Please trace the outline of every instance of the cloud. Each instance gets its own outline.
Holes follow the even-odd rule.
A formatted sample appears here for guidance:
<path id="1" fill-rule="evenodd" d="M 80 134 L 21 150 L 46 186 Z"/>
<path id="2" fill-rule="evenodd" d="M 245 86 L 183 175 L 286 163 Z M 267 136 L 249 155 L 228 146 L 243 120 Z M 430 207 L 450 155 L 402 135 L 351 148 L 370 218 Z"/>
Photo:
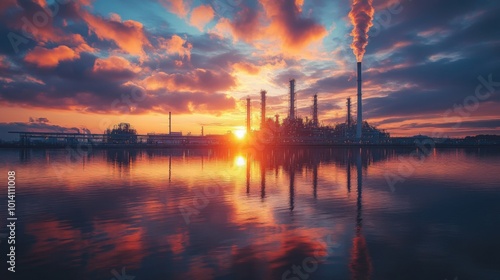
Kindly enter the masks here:
<path id="1" fill-rule="evenodd" d="M 202 5 L 197 7 L 192 10 L 190 20 L 190 24 L 196 27 L 202 32 L 206 24 L 210 22 L 214 17 L 214 11 L 210 5 Z"/>
<path id="2" fill-rule="evenodd" d="M 144 85 L 148 90 L 165 89 L 169 91 L 192 91 L 213 92 L 227 90 L 237 85 L 235 78 L 226 72 L 216 72 L 211 70 L 197 69 L 187 73 L 182 73 L 168 74 L 164 72 L 159 72 L 152 75 L 143 81 Z"/>
<path id="3" fill-rule="evenodd" d="M 251 75 L 255 75 L 259 74 L 260 70 L 260 68 L 259 67 L 247 62 L 240 62 L 233 64 L 234 69 L 240 71 L 244 72 Z"/>
<path id="4" fill-rule="evenodd" d="M 186 57 L 189 61 L 191 57 L 191 51 L 193 47 L 191 43 L 177 35 L 173 35 L 170 39 L 167 39 L 159 38 L 159 43 L 161 48 L 166 50 L 168 54 L 177 54 L 182 58 Z"/>
<path id="5" fill-rule="evenodd" d="M 311 18 L 303 18 L 301 12 L 301 4 L 304 1 L 286 0 L 260 0 L 268 17 L 272 21 L 268 27 L 268 36 L 272 36 L 277 38 L 281 38 L 282 42 L 281 46 L 284 51 L 288 51 L 294 53 L 301 50 L 310 44 L 322 40 L 328 33 L 326 28 Z"/>
<path id="6" fill-rule="evenodd" d="M 186 0 L 160 0 L 160 3 L 165 6 L 168 10 L 182 18 L 186 17 L 188 13 L 190 8 Z"/>
<path id="7" fill-rule="evenodd" d="M 237 12 L 232 21 L 226 18 L 222 18 L 219 22 L 214 29 L 221 33 L 231 33 L 234 39 L 238 40 L 242 40 L 249 43 L 256 39 L 261 39 L 264 35 L 262 32 L 262 27 L 260 24 L 258 11 L 248 7 L 244 7 L 239 11 Z"/>
<path id="8" fill-rule="evenodd" d="M 32 123 L 36 122 L 37 123 L 47 123 L 50 121 L 47 118 L 43 117 L 39 118 L 35 118 L 29 117 L 29 122 Z"/>
<path id="9" fill-rule="evenodd" d="M 5 36 L 8 42 L 11 44 L 10 49 L 16 51 L 23 51 L 35 45 L 46 47 L 50 47 L 63 44 L 81 52 L 83 51 L 90 52 L 95 52 L 94 48 L 90 47 L 82 35 L 62 23 L 67 22 L 59 17 L 67 7 L 58 3 L 49 4 L 45 1 L 32 1 L 26 0 L 15 3 L 16 9 L 11 9 L 2 19 L 3 23 L 11 29 Z M 73 6 L 69 2 L 67 6 Z"/>
<path id="10" fill-rule="evenodd" d="M 225 111 L 230 111 L 234 110 L 236 106 L 236 102 L 234 98 L 228 95 L 221 93 L 213 93 L 197 91 L 195 92 L 183 92 L 181 91 L 165 93 L 161 89 L 152 94 L 151 98 L 140 104 L 142 106 L 154 108 L 154 111 L 164 113 L 171 112 L 181 114 L 191 114 L 195 113 L 199 114 L 203 114 L 207 113 L 211 114 L 220 115 Z"/>
<path id="11" fill-rule="evenodd" d="M 122 57 L 116 56 L 112 56 L 104 59 L 102 58 L 97 58 L 94 63 L 93 70 L 97 75 L 104 74 L 109 74 L 113 73 L 121 76 L 125 75 L 130 76 L 141 71 L 141 68 L 131 63 L 126 59 Z"/>
<path id="12" fill-rule="evenodd" d="M 163 1 L 163 3 L 184 20 L 162 10 L 163 18 L 151 12 L 159 4 L 149 1 L 139 5 L 131 4 L 110 15 L 102 5 L 84 7 L 80 1 L 59 5 L 59 13 L 42 26 L 36 28 L 24 27 L 29 42 L 19 46 L 20 52 L 15 54 L 9 40 L 0 40 L 0 105 L 28 108 L 56 109 L 107 114 L 124 113 L 110 105 L 138 88 L 146 92 L 146 98 L 134 105 L 130 112 L 135 115 L 168 110 L 180 113 L 209 112 L 216 114 L 231 112 L 231 118 L 241 118 L 245 113 L 233 102 L 249 94 L 257 100 L 259 89 L 267 89 L 271 112 L 286 113 L 288 79 L 297 79 L 297 107 L 309 116 L 310 97 L 317 92 L 320 99 L 320 119 L 343 121 L 345 98 L 351 96 L 355 105 L 356 86 L 355 59 L 350 50 L 349 4 L 321 0 L 307 1 L 296 0 L 206 1 Z M 463 104 L 466 97 L 472 95 L 479 82 L 476 77 L 492 75 L 496 83 L 500 78 L 497 74 L 500 61 L 498 55 L 500 29 L 496 28 L 500 6 L 490 1 L 443 0 L 438 6 L 431 0 L 400 2 L 400 12 L 391 14 L 385 25 L 381 23 L 383 10 L 396 0 L 378 1 L 373 27 L 369 33 L 370 38 L 363 64 L 363 90 L 365 114 L 368 120 L 390 129 L 392 133 L 413 133 L 422 125 L 433 124 L 440 115 L 457 104 Z M 0 34 L 23 34 L 23 16 L 32 22 L 35 13 L 55 7 L 53 1 L 18 0 L 0 3 Z M 493 119 L 497 115 L 500 99 L 498 90 L 463 122 Z M 205 30 L 210 27 L 207 33 L 197 32 L 190 24 Z M 202 9 L 213 10 L 215 15 L 201 13 Z M 218 22 L 215 28 L 210 25 L 216 17 Z M 196 3 L 197 7 L 191 12 L 190 3 Z M 421 14 L 426 14 L 426 21 L 421 20 Z M 224 11 L 214 3 L 223 4 Z M 132 14 L 123 11 L 130 9 Z"/>
<path id="13" fill-rule="evenodd" d="M 119 48 L 129 54 L 142 57 L 145 56 L 144 47 L 151 47 L 151 43 L 146 35 L 142 23 L 132 20 L 121 21 L 120 17 L 116 14 L 109 19 L 105 19 L 85 11 L 81 11 L 81 16 L 88 25 L 89 29 L 93 31 L 97 36 L 100 39 L 113 41 Z"/>
<path id="14" fill-rule="evenodd" d="M 73 59 L 79 58 L 79 54 L 72 49 L 66 46 L 62 45 L 57 47 L 53 49 L 48 49 L 41 47 L 36 47 L 25 56 L 25 61 L 36 65 L 39 67 L 54 67 L 58 65 L 60 61 L 71 60 L 75 60 Z"/>
<path id="15" fill-rule="evenodd" d="M 236 41 L 240 40 L 253 45 L 263 50 L 271 48 L 276 48 L 276 42 L 278 42 L 280 48 L 278 52 L 288 54 L 297 54 L 312 43 L 321 41 L 328 33 L 325 27 L 312 18 L 303 17 L 302 10 L 303 1 L 285 0 L 258 0 L 264 10 L 261 12 L 258 8 L 241 5 L 240 10 L 235 13 L 232 19 L 226 18 L 221 18 L 213 30 L 214 33 L 222 36 L 229 33 Z"/>

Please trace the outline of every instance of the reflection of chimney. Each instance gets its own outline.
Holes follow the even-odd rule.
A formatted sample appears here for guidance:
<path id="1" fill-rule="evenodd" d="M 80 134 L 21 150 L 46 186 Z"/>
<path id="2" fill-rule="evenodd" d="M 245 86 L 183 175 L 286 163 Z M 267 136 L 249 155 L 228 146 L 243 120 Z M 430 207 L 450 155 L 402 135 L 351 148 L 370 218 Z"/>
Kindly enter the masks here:
<path id="1" fill-rule="evenodd" d="M 247 125 L 246 130 L 248 135 L 250 133 L 251 125 L 251 116 L 250 107 L 251 103 L 250 102 L 250 98 L 247 98 Z"/>
<path id="2" fill-rule="evenodd" d="M 293 211 L 294 209 L 294 194 L 295 172 L 294 167 L 291 163 L 291 168 L 289 174 L 289 187 L 290 205 L 290 211 Z"/>
<path id="3" fill-rule="evenodd" d="M 266 182 L 266 177 L 265 179 L 266 172 L 264 164 L 264 160 L 263 158 L 260 166 L 261 170 L 261 198 L 264 199 L 266 194 L 265 192 Z"/>
<path id="4" fill-rule="evenodd" d="M 357 206 L 356 229 L 356 233 L 353 239 L 353 245 L 351 251 L 351 259 L 349 265 L 350 270 L 352 275 L 352 279 L 370 279 L 372 272 L 372 267 L 371 260 L 366 240 L 363 236 L 361 230 L 362 232 L 362 151 L 360 148 L 357 152 L 356 164 L 357 172 L 357 193 Z"/>
<path id="5" fill-rule="evenodd" d="M 347 167 L 347 189 L 350 194 L 351 191 L 351 160 L 350 151 L 348 150 Z"/>
<path id="6" fill-rule="evenodd" d="M 314 126 L 318 126 L 319 121 L 318 120 L 318 105 L 317 94 L 314 95 L 313 106 L 313 124 Z"/>
<path id="7" fill-rule="evenodd" d="M 169 136 L 171 133 L 171 112 L 169 112 Z"/>
<path id="8" fill-rule="evenodd" d="M 362 115 L 362 85 L 361 66 L 361 62 L 357 62 L 357 80 L 358 84 L 357 95 L 357 124 L 356 137 L 357 139 L 361 139 L 362 135 L 362 122 L 363 124 Z"/>
<path id="9" fill-rule="evenodd" d="M 246 189 L 248 195 L 250 192 L 250 168 L 249 159 L 249 155 L 247 152 L 246 157 Z"/>
<path id="10" fill-rule="evenodd" d="M 261 124 L 260 129 L 263 130 L 265 125 L 266 119 L 266 108 L 265 110 L 266 104 L 266 93 L 268 93 L 264 90 L 261 90 Z"/>
<path id="11" fill-rule="evenodd" d="M 289 119 L 295 119 L 295 79 L 291 79 L 290 82 L 290 102 L 289 115 Z"/>
<path id="12" fill-rule="evenodd" d="M 313 169 L 313 195 L 316 200 L 317 197 L 317 192 L 318 174 L 318 163 L 316 162 L 314 162 Z"/>

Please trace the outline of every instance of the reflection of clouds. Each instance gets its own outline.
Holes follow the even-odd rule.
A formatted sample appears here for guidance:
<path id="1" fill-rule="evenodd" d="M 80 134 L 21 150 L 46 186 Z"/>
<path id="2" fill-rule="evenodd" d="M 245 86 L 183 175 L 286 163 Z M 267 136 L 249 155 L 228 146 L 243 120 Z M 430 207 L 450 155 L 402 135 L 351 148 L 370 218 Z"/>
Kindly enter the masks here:
<path id="1" fill-rule="evenodd" d="M 53 220 L 44 221 L 28 223 L 26 227 L 26 233 L 35 236 L 35 241 L 28 253 L 28 261 L 35 261 L 39 265 L 47 265 L 58 264 L 62 267 L 70 267 L 81 261 L 86 259 L 89 271 L 102 270 L 106 270 L 116 264 L 116 260 L 120 260 L 120 263 L 131 268 L 137 268 L 141 262 L 144 255 L 143 240 L 143 230 L 139 228 L 131 228 L 130 225 L 114 222 L 97 222 L 93 224 L 93 231 L 100 234 L 94 235 L 82 231 L 81 229 L 72 227 L 63 221 Z"/>
<path id="2" fill-rule="evenodd" d="M 383 171 L 397 163 L 397 156 L 409 152 L 385 149 L 276 149 L 244 154 L 238 151 L 216 150 L 205 152 L 197 150 L 168 152 L 161 150 L 139 154 L 130 166 L 131 178 L 109 180 L 115 161 L 109 161 L 105 151 L 93 151 L 90 163 L 75 179 L 69 179 L 74 188 L 61 187 L 47 192 L 51 184 L 28 170 L 29 164 L 20 165 L 18 170 L 25 175 L 26 193 L 23 201 L 34 204 L 26 215 L 36 213 L 37 220 L 26 218 L 26 232 L 20 232 L 19 238 L 26 241 L 28 236 L 33 236 L 33 245 L 29 248 L 26 260 L 36 270 L 44 270 L 43 266 L 57 263 L 62 269 L 76 267 L 89 273 L 109 273 L 110 269 L 126 266 L 127 272 L 139 278 L 141 273 L 154 273 L 155 278 L 182 279 L 213 279 L 217 277 L 231 279 L 278 279 L 293 265 L 301 265 L 304 258 L 320 256 L 319 268 L 310 278 L 321 279 L 342 260 L 347 274 L 348 259 L 352 258 L 351 268 L 360 280 L 370 273 L 368 247 L 374 260 L 379 253 L 372 244 L 407 246 L 415 235 L 426 236 L 428 248 L 442 241 L 441 236 L 452 234 L 451 229 L 436 227 L 425 231 L 423 225 L 408 221 L 408 215 L 418 207 L 412 199 L 392 193 L 385 185 Z M 445 177 L 439 170 L 452 157 L 458 159 L 474 174 L 482 175 L 480 160 L 484 160 L 494 168 L 496 163 L 488 154 L 447 151 L 428 162 L 432 165 L 425 169 L 436 169 L 426 178 Z M 220 191 L 207 196 L 209 204 L 186 225 L 179 211 L 179 205 L 192 204 L 194 195 L 216 185 L 220 187 Z M 364 176 L 363 203 L 365 236 L 354 233 L 356 212 L 355 179 L 357 166 Z M 425 207 L 431 216 L 438 215 L 433 224 L 440 225 L 444 214 L 429 206 L 446 200 L 436 187 L 434 192 L 426 191 Z M 291 172 L 295 174 L 293 216 L 289 209 L 289 181 Z M 250 169 L 250 193 L 245 192 L 245 169 L 237 166 L 238 161 L 244 162 Z M 46 155 L 34 153 L 28 161 L 42 169 L 51 162 L 38 161 Z M 347 189 L 347 168 L 352 168 L 351 193 Z M 260 189 L 262 176 L 266 179 L 266 196 L 262 198 Z M 172 181 L 168 184 L 168 164 L 172 156 Z M 419 254 L 443 253 L 445 249 L 423 251 Z M 394 246 L 388 246 L 392 254 L 398 253 Z M 485 175 L 486 180 L 493 182 L 493 175 Z M 324 242 L 326 236 L 331 236 L 332 242 Z M 317 185 L 316 198 L 313 189 L 314 181 Z M 416 187 L 404 191 L 417 192 Z M 417 177 L 415 182 L 421 183 L 423 179 Z M 36 186 L 29 182 L 43 182 Z M 356 154 L 362 155 L 358 163 Z M 201 155 L 204 165 L 201 169 Z"/>

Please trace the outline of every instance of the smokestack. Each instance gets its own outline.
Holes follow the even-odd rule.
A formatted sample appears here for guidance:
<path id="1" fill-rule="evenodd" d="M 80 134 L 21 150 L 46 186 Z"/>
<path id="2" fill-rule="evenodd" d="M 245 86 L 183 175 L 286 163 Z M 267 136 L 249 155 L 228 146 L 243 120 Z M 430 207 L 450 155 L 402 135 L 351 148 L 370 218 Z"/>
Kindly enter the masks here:
<path id="1" fill-rule="evenodd" d="M 290 82 L 290 102 L 289 115 L 289 119 L 295 119 L 295 79 L 291 79 Z"/>
<path id="2" fill-rule="evenodd" d="M 265 126 L 266 118 L 266 108 L 265 110 L 266 104 L 266 93 L 268 93 L 264 90 L 261 90 L 261 124 L 260 129 L 263 130 Z"/>
<path id="3" fill-rule="evenodd" d="M 171 112 L 169 112 L 169 136 L 171 133 Z"/>
<path id="4" fill-rule="evenodd" d="M 358 62 L 361 62 L 365 53 L 368 42 L 368 34 L 369 30 L 373 25 L 372 19 L 374 15 L 373 0 L 352 0 L 352 8 L 349 14 L 349 17 L 353 25 L 353 29 L 351 33 L 353 40 L 351 47 L 355 55 Z"/>
<path id="5" fill-rule="evenodd" d="M 351 97 L 347 98 L 347 126 L 350 127 L 351 127 L 351 98 L 349 98 Z"/>
<path id="6" fill-rule="evenodd" d="M 250 98 L 247 98 L 247 126 L 246 131 L 247 129 L 247 135 L 251 134 L 250 133 L 251 125 L 251 113 L 250 111 L 251 107 L 250 107 L 251 105 Z"/>
<path id="7" fill-rule="evenodd" d="M 357 139 L 361 139 L 362 135 L 362 126 L 363 122 L 362 115 L 362 85 L 361 66 L 361 62 L 357 62 L 357 81 L 358 85 L 357 98 L 357 124 L 356 137 Z"/>
<path id="8" fill-rule="evenodd" d="M 313 104 L 313 124 L 314 126 L 318 126 L 318 105 L 317 94 L 314 95 Z"/>

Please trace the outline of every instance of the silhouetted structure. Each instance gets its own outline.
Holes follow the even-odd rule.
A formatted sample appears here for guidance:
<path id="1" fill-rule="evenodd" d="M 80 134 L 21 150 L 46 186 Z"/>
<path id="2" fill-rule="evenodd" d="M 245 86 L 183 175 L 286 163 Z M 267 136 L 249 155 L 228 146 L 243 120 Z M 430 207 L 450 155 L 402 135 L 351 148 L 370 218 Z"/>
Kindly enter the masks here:
<path id="1" fill-rule="evenodd" d="M 261 93 L 261 123 L 260 128 L 262 131 L 265 127 L 266 119 L 266 93 L 268 93 L 264 90 L 261 90 L 260 95 Z"/>
<path id="2" fill-rule="evenodd" d="M 318 126 L 319 125 L 318 116 L 318 103 L 317 94 L 315 94 L 313 98 L 313 124 L 314 126 Z"/>
<path id="3" fill-rule="evenodd" d="M 362 127 L 363 123 L 362 112 L 362 87 L 361 66 L 361 62 L 357 62 L 357 82 L 358 86 L 357 93 L 357 103 L 358 101 L 357 108 L 357 123 L 356 138 L 357 140 L 361 140 L 362 134 Z"/>
<path id="4" fill-rule="evenodd" d="M 107 129 L 105 133 L 107 135 L 106 140 L 108 143 L 119 144 L 132 144 L 137 143 L 137 133 L 135 129 L 133 129 L 129 123 L 121 123 L 119 124 L 114 126 L 113 129 Z"/>
<path id="5" fill-rule="evenodd" d="M 293 120 L 296 118 L 295 113 L 295 79 L 292 79 L 288 82 L 290 82 L 290 87 L 289 85 L 290 90 L 289 99 L 289 117 L 288 115 L 289 120 Z"/>
<path id="6" fill-rule="evenodd" d="M 171 112 L 169 112 L 169 134 L 168 132 L 169 136 L 172 132 L 171 128 L 172 126 L 172 124 L 171 119 L 172 121 L 171 116 Z"/>
<path id="7" fill-rule="evenodd" d="M 247 111 L 246 126 L 246 130 L 248 135 L 250 134 L 251 128 L 251 99 L 249 98 L 246 99 L 247 103 Z"/>
<path id="8" fill-rule="evenodd" d="M 351 97 L 347 98 L 347 103 L 346 101 L 347 109 L 347 120 L 346 118 L 347 127 L 351 127 L 351 119 L 352 121 L 351 113 L 351 98 L 349 98 Z"/>

